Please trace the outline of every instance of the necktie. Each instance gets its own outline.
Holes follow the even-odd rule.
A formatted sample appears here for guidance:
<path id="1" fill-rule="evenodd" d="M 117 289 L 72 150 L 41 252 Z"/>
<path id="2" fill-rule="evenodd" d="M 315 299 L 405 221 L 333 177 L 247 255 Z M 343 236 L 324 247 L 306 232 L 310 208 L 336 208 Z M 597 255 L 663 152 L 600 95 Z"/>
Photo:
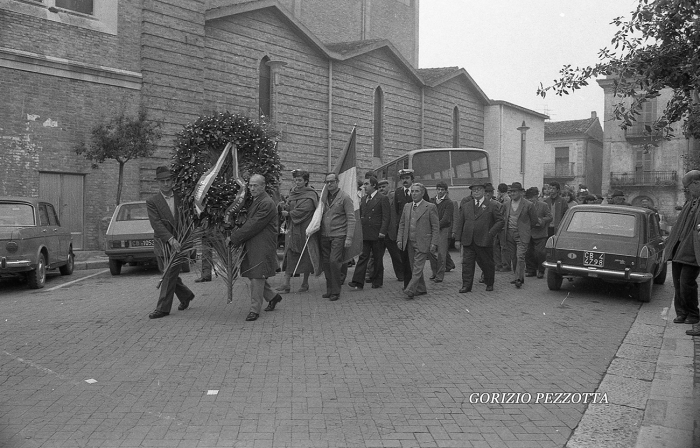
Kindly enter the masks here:
<path id="1" fill-rule="evenodd" d="M 406 188 L 405 191 L 405 196 L 408 197 L 410 193 L 409 194 L 409 189 Z"/>
<path id="2" fill-rule="evenodd" d="M 415 211 L 417 207 L 418 204 L 414 203 L 413 206 L 413 210 Z"/>

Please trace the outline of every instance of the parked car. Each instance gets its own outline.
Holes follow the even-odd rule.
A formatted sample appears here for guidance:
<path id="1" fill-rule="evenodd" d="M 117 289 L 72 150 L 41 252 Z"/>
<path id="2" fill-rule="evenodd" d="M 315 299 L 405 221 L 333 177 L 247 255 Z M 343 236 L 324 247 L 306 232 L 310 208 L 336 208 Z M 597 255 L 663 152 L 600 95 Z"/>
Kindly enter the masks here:
<path id="1" fill-rule="evenodd" d="M 134 201 L 120 204 L 115 209 L 106 233 L 105 244 L 105 253 L 109 259 L 109 266 L 111 275 L 120 275 L 122 266 L 127 263 L 131 265 L 141 264 L 146 265 L 157 265 L 157 259 L 154 249 L 154 233 L 149 221 L 146 203 L 145 201 Z M 182 270 L 189 273 L 190 265 L 184 265 Z"/>
<path id="2" fill-rule="evenodd" d="M 629 206 L 603 205 L 578 205 L 568 210 L 562 221 L 556 234 L 548 239 L 546 246 L 547 253 L 544 265 L 547 269 L 547 282 L 550 290 L 560 290 L 563 277 L 580 277 L 599 278 L 605 281 L 614 282 L 633 283 L 638 301 L 647 302 L 651 300 L 653 283 L 662 284 L 666 281 L 667 265 L 662 262 L 664 245 L 658 214 L 648 209 Z"/>
<path id="3" fill-rule="evenodd" d="M 25 277 L 30 288 L 37 289 L 44 287 L 47 270 L 58 268 L 62 275 L 72 275 L 74 267 L 74 258 L 71 232 L 66 228 L 61 226 L 54 207 L 50 203 L 33 198 L 19 197 L 0 197 L 0 277 Z"/>

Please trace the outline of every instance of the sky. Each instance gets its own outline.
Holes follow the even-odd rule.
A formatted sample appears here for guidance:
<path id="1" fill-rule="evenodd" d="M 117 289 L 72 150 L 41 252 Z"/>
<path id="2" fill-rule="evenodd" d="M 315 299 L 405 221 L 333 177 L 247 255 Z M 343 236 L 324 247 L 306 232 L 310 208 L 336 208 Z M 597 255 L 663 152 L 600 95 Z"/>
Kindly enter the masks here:
<path id="1" fill-rule="evenodd" d="M 608 46 L 617 28 L 609 23 L 617 16 L 629 17 L 638 4 L 638 0 L 421 0 L 420 5 L 419 30 L 419 68 L 458 66 L 465 69 L 490 99 L 507 101 L 535 111 L 548 114 L 552 121 L 586 119 L 595 110 L 603 125 L 603 89 L 594 81 L 583 89 L 562 97 L 549 92 L 544 100 L 536 94 L 539 84 L 551 85 L 564 65 L 581 66 L 593 65 L 598 61 L 598 50 Z"/>

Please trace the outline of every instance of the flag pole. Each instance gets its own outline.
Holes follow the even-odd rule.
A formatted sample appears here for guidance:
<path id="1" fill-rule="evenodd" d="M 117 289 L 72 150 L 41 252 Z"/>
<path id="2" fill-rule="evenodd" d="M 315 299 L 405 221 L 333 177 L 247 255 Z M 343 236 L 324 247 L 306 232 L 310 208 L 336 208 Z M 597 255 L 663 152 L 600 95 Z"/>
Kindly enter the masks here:
<path id="1" fill-rule="evenodd" d="M 293 272 L 292 276 L 296 275 L 296 272 L 300 263 L 305 250 L 306 250 L 310 238 L 310 234 L 306 239 L 305 244 L 301 252 L 298 260 Z"/>

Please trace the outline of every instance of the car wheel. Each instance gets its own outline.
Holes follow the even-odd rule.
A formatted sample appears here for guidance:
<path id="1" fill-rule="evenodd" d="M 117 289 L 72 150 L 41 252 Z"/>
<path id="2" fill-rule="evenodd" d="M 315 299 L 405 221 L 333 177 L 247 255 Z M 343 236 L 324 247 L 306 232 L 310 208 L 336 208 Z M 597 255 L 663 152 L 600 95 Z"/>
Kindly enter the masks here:
<path id="1" fill-rule="evenodd" d="M 637 290 L 637 297 L 638 301 L 646 303 L 651 301 L 652 293 L 652 287 L 653 283 L 652 279 L 642 283 L 637 283 L 635 286 Z"/>
<path id="2" fill-rule="evenodd" d="M 555 291 L 560 290 L 564 276 L 557 274 L 553 269 L 549 268 L 547 270 L 547 285 L 550 290 Z"/>
<path id="3" fill-rule="evenodd" d="M 109 267 L 111 275 L 120 275 L 122 266 L 122 262 L 118 260 L 110 259 L 109 260 Z"/>
<path id="4" fill-rule="evenodd" d="M 659 273 L 654 279 L 653 283 L 656 284 L 660 285 L 664 284 L 666 279 L 667 273 L 667 263 L 664 263 L 663 267 Z"/>
<path id="5" fill-rule="evenodd" d="M 74 255 L 71 251 L 69 254 L 67 263 L 59 268 L 61 275 L 70 275 L 73 273 L 74 269 Z"/>
<path id="6" fill-rule="evenodd" d="M 41 253 L 38 260 L 37 267 L 32 271 L 28 272 L 26 276 L 28 283 L 29 289 L 39 289 L 44 287 L 46 279 L 46 263 L 45 256 Z"/>

